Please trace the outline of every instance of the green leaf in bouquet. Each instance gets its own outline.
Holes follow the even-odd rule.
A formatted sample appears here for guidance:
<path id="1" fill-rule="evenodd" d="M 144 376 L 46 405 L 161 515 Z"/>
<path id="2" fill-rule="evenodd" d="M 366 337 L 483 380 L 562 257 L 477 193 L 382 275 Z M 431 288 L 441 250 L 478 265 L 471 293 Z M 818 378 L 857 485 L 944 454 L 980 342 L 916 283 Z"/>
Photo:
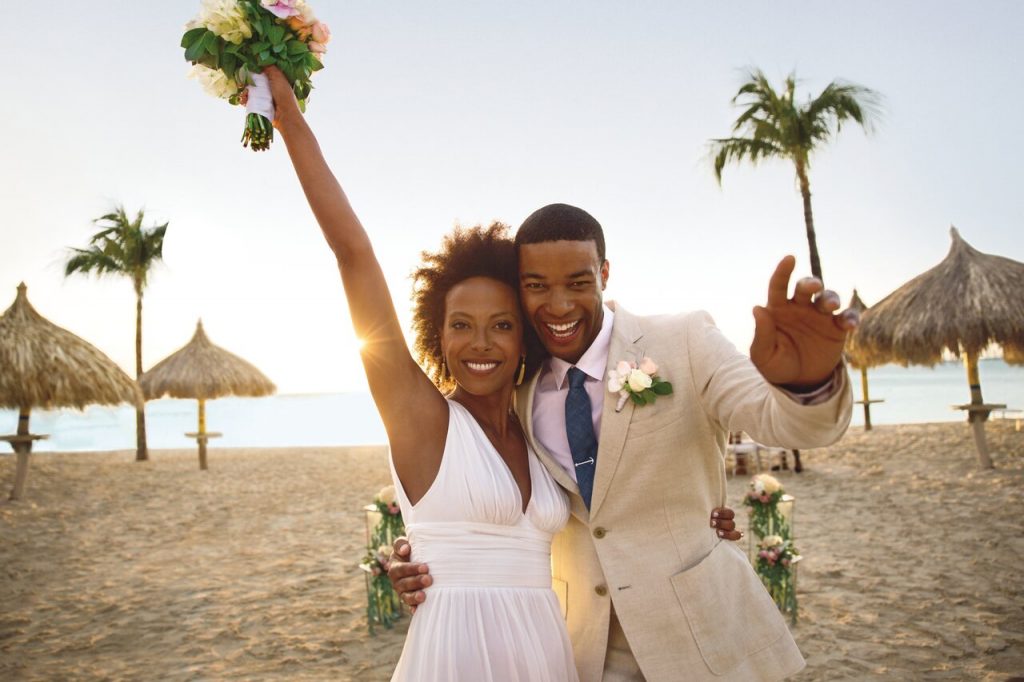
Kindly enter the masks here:
<path id="1" fill-rule="evenodd" d="M 646 404 L 645 400 L 641 394 L 633 393 L 629 393 L 631 400 L 636 404 L 641 406 Z"/>
<path id="2" fill-rule="evenodd" d="M 283 26 L 275 24 L 271 27 L 267 33 L 269 39 L 274 45 L 283 43 L 285 36 L 285 30 Z"/>
<path id="3" fill-rule="evenodd" d="M 235 72 L 238 67 L 238 57 L 233 53 L 225 51 L 220 58 L 220 67 L 224 73 L 230 77 Z"/>
<path id="4" fill-rule="evenodd" d="M 200 64 L 214 70 L 219 69 L 219 56 L 215 54 L 204 53 L 197 62 Z"/>
<path id="5" fill-rule="evenodd" d="M 258 65 L 262 67 L 265 66 L 269 66 L 275 63 L 275 59 L 271 55 L 269 51 L 264 51 L 259 55 Z"/>
<path id="6" fill-rule="evenodd" d="M 195 63 L 205 53 L 205 33 L 204 35 L 192 43 L 185 51 L 185 58 L 187 61 Z M 205 28 L 204 32 L 208 32 Z"/>
<path id="7" fill-rule="evenodd" d="M 268 41 L 259 41 L 254 43 L 250 47 L 253 54 L 258 54 L 269 49 L 272 44 Z"/>
<path id="8" fill-rule="evenodd" d="M 657 395 L 649 388 L 642 391 L 642 394 L 645 399 L 646 403 L 651 404 L 656 401 Z"/>
<path id="9" fill-rule="evenodd" d="M 306 110 L 306 100 L 304 99 L 297 99 L 300 111 L 304 114 Z"/>
<path id="10" fill-rule="evenodd" d="M 181 47 L 186 49 L 190 47 L 196 40 L 200 40 L 207 31 L 206 27 L 198 27 L 186 31 L 183 36 L 181 42 Z"/>
<path id="11" fill-rule="evenodd" d="M 218 48 L 218 38 L 212 31 L 208 31 L 203 38 L 203 46 L 207 53 L 213 55 L 217 55 L 219 51 Z"/>
<path id="12" fill-rule="evenodd" d="M 323 63 L 319 59 L 314 56 L 312 56 L 311 72 L 315 72 L 324 68 Z"/>
<path id="13" fill-rule="evenodd" d="M 287 43 L 287 47 L 289 55 L 301 55 L 309 52 L 308 46 L 300 40 L 292 40 Z"/>
<path id="14" fill-rule="evenodd" d="M 272 51 L 276 54 L 280 54 L 285 51 L 286 47 L 282 42 L 273 46 Z"/>

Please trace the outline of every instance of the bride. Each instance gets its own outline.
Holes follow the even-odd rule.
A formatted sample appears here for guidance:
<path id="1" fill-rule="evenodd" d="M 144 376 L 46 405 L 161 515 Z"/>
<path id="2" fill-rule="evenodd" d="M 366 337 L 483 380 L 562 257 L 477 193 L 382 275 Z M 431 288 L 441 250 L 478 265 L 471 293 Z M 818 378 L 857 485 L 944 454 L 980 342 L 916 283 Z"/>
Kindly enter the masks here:
<path id="1" fill-rule="evenodd" d="M 554 681 L 578 680 L 569 638 L 551 582 L 550 539 L 568 521 L 568 498 L 529 449 L 512 407 L 513 390 L 534 360 L 526 346 L 518 296 L 515 250 L 502 225 L 456 231 L 446 237 L 439 252 L 428 254 L 415 274 L 415 359 L 407 347 L 386 283 L 367 234 L 326 162 L 284 76 L 272 66 L 267 70 L 276 109 L 275 124 L 283 137 L 300 183 L 338 264 L 355 331 L 364 342 L 361 353 L 369 387 L 389 437 L 392 471 L 409 538 L 418 560 L 431 563 L 432 597 L 416 611 L 393 680 Z"/>

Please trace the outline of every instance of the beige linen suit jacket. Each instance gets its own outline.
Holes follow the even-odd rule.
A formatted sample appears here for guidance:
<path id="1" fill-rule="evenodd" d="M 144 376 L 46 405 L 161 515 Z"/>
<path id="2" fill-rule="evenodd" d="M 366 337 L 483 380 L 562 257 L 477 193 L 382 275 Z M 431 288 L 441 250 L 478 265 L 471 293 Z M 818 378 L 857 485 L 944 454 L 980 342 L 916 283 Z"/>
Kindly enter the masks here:
<path id="1" fill-rule="evenodd" d="M 529 440 L 551 474 L 570 494 L 572 513 L 565 529 L 555 537 L 552 549 L 553 585 L 565 611 L 581 681 L 595 682 L 601 679 L 607 645 L 611 603 L 646 680 L 778 680 L 799 671 L 805 663 L 784 621 L 744 554 L 734 543 L 720 540 L 709 524 L 710 509 L 726 504 L 725 437 L 728 430 L 743 430 L 763 444 L 803 448 L 822 447 L 839 439 L 849 423 L 853 400 L 844 371 L 840 373 L 841 390 L 824 404 L 804 407 L 766 382 L 750 361 L 724 338 L 705 312 L 640 318 L 617 306 L 607 366 L 648 356 L 658 364 L 658 375 L 673 384 L 673 395 L 659 397 L 653 405 L 636 406 L 630 401 L 616 414 L 616 396 L 608 393 L 604 403 L 591 508 L 588 513 L 573 481 L 535 439 L 530 416 L 538 375 L 520 389 L 517 403 Z"/>

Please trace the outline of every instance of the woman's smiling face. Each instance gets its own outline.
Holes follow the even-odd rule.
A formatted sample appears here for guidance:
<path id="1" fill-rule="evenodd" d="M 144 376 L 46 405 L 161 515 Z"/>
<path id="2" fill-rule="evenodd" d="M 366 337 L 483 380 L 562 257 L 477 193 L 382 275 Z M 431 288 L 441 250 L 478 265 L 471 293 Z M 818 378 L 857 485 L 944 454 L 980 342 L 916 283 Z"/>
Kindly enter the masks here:
<path id="1" fill-rule="evenodd" d="M 448 371 L 460 388 L 474 395 L 487 395 L 512 387 L 523 354 L 522 321 L 518 299 L 515 290 L 506 284 L 487 277 L 473 277 L 458 283 L 449 290 L 445 299 L 445 316 L 441 339 L 441 345 Z"/>

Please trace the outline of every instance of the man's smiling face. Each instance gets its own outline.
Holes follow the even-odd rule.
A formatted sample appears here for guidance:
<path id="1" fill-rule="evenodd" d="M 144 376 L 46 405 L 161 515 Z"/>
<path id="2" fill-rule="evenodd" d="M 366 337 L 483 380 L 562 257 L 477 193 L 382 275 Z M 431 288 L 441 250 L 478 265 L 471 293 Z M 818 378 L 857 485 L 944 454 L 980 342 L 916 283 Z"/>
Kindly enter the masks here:
<path id="1" fill-rule="evenodd" d="M 521 302 L 526 316 L 535 329 L 541 341 L 549 353 L 569 363 L 576 363 L 597 337 L 603 322 L 603 291 L 606 285 L 609 271 L 608 262 L 600 260 L 595 242 L 560 240 L 519 245 L 519 266 Z"/>

